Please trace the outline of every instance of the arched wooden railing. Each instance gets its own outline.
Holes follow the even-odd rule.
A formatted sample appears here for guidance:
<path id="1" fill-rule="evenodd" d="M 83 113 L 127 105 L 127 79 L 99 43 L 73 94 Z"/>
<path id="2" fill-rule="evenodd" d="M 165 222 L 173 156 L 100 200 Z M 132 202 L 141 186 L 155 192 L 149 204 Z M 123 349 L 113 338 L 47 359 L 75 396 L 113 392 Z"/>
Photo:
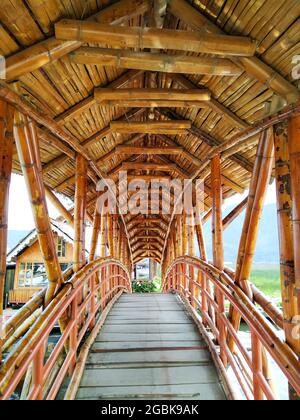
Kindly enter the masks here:
<path id="1" fill-rule="evenodd" d="M 300 365 L 299 360 L 293 351 L 283 340 L 277 330 L 258 308 L 234 282 L 228 273 L 220 271 L 213 266 L 197 258 L 186 256 L 175 260 L 166 273 L 163 285 L 163 291 L 174 291 L 178 292 L 189 308 L 194 318 L 198 320 L 199 326 L 207 341 L 212 352 L 223 372 L 230 372 L 234 374 L 240 386 L 241 391 L 244 397 L 250 400 L 277 399 L 268 368 L 268 362 L 271 358 L 278 366 L 296 392 L 300 395 Z M 226 309 L 230 304 L 232 305 L 249 327 L 251 340 L 251 352 L 247 347 L 230 322 Z M 256 290 L 255 294 L 261 305 L 267 306 L 268 314 L 279 328 L 282 321 L 279 311 L 275 308 L 271 308 L 271 304 Z M 216 299 L 216 293 L 221 294 L 225 301 L 225 310 L 221 311 Z M 228 343 L 233 340 L 235 344 L 233 351 Z"/>
<path id="2" fill-rule="evenodd" d="M 41 308 L 44 292 L 34 297 L 30 303 L 23 308 L 17 316 L 4 327 L 7 334 L 3 341 L 4 346 L 9 352 L 1 365 L 0 376 L 0 400 L 6 400 L 13 398 L 19 398 L 22 389 L 29 381 L 28 392 L 25 396 L 28 400 L 55 399 L 64 381 L 73 375 L 76 367 L 78 352 L 85 341 L 88 332 L 93 335 L 98 332 L 103 324 L 104 320 L 113 304 L 123 292 L 132 292 L 130 274 L 127 268 L 117 260 L 102 258 L 92 262 L 86 266 L 65 283 L 61 289 L 44 311 L 37 315 L 35 322 L 22 334 L 18 342 L 17 329 L 25 323 Z M 54 329 L 58 324 L 63 325 L 58 341 L 49 346 L 49 338 Z M 28 372 L 32 372 L 28 379 Z"/>

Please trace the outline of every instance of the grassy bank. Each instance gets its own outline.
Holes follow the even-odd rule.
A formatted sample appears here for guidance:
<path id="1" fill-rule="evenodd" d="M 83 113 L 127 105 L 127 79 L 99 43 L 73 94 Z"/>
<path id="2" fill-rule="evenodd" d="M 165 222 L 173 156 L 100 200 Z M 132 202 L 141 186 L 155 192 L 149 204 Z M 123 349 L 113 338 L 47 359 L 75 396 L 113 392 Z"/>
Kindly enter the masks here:
<path id="1" fill-rule="evenodd" d="M 252 271 L 251 277 L 251 281 L 263 292 L 274 300 L 277 304 L 281 305 L 280 277 L 280 270 L 278 265 L 272 264 L 262 264 L 260 265 L 255 265 Z"/>

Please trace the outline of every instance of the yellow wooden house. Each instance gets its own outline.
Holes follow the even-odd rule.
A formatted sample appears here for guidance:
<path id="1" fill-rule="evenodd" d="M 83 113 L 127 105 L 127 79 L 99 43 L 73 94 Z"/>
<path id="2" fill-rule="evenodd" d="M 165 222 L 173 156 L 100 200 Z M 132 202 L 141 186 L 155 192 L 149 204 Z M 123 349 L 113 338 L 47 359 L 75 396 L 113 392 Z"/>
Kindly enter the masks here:
<path id="1" fill-rule="evenodd" d="M 39 246 L 36 228 L 26 235 L 9 253 L 7 260 L 8 264 L 15 263 L 15 269 L 13 289 L 8 291 L 8 304 L 15 305 L 25 304 L 33 295 L 47 285 L 47 277 L 42 257 Z M 59 261 L 63 271 L 73 264 L 73 230 L 67 225 L 52 221 L 51 225 L 54 235 Z"/>

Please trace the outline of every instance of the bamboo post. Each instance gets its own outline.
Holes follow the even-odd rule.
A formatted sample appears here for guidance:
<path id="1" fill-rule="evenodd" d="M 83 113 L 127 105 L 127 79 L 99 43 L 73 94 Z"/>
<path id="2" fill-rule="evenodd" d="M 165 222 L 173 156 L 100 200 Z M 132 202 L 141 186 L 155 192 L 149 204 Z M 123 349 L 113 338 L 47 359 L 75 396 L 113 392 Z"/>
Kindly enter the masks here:
<path id="1" fill-rule="evenodd" d="M 248 296 L 252 299 L 252 292 L 249 281 L 254 255 L 257 239 L 260 221 L 263 209 L 264 201 L 269 183 L 272 168 L 273 156 L 273 139 L 272 130 L 269 130 L 261 136 L 258 147 L 254 170 L 250 186 L 246 213 L 239 248 L 235 280 L 241 287 Z M 230 318 L 235 330 L 239 329 L 241 318 L 237 312 L 230 307 Z M 233 340 L 230 340 L 229 345 L 232 351 L 234 347 Z"/>
<path id="2" fill-rule="evenodd" d="M 70 212 L 67 210 L 61 202 L 51 190 L 50 188 L 46 187 L 45 188 L 46 197 L 58 211 L 62 217 L 66 220 L 66 222 L 72 226 L 74 226 L 74 219 Z"/>
<path id="3" fill-rule="evenodd" d="M 87 185 L 87 161 L 80 155 L 76 155 L 76 162 L 75 201 L 74 216 L 74 273 L 78 272 L 84 265 L 86 261 L 85 250 L 85 225 L 86 207 Z"/>
<path id="4" fill-rule="evenodd" d="M 294 250 L 292 213 L 293 200 L 291 186 L 290 160 L 288 140 L 288 122 L 279 124 L 274 127 L 275 161 L 276 162 L 275 169 L 276 180 L 277 200 L 278 221 L 280 250 L 281 284 L 284 323 L 284 328 L 287 342 L 296 353 L 300 354 L 300 341 L 295 339 L 292 334 L 294 326 L 293 323 L 293 318 L 297 313 L 297 303 L 295 285 Z"/>
<path id="5" fill-rule="evenodd" d="M 224 270 L 224 254 L 223 235 L 222 212 L 222 207 L 223 199 L 222 194 L 221 161 L 220 156 L 217 156 L 212 159 L 211 168 L 212 199 L 212 208 L 213 212 L 212 216 L 213 258 L 215 267 L 222 271 Z M 224 299 L 221 293 L 217 290 L 216 295 L 216 300 L 218 304 L 217 323 L 219 332 L 220 356 L 225 367 L 227 364 L 227 360 L 225 347 L 226 345 L 226 328 L 221 316 L 225 313 L 225 306 Z"/>
<path id="6" fill-rule="evenodd" d="M 13 108 L 0 99 L 0 366 L 2 361 L 2 341 L 4 294 L 4 289 L 6 277 L 7 245 L 8 218 L 9 192 L 12 168 L 13 144 L 13 124 L 14 112 Z"/>
<path id="7" fill-rule="evenodd" d="M 262 389 L 260 385 L 259 375 L 262 375 L 263 368 L 262 353 L 262 345 L 255 332 L 251 332 L 252 340 L 252 352 L 253 374 L 253 385 L 254 399 L 257 400 L 262 400 L 264 399 L 264 395 Z"/>
<path id="8" fill-rule="evenodd" d="M 294 316 L 299 318 L 300 315 L 300 190 L 299 186 L 300 180 L 300 145 L 299 141 L 300 129 L 300 114 L 297 115 L 289 120 L 288 131 L 288 138 L 290 158 L 291 184 L 292 200 L 293 200 L 292 205 L 293 236 L 294 250 L 295 274 L 295 294 L 297 301 L 297 305 Z M 300 347 L 298 343 L 297 352 L 300 357 Z"/>
<path id="9" fill-rule="evenodd" d="M 48 287 L 45 299 L 45 304 L 48 305 L 59 287 L 63 282 L 63 277 L 59 263 L 53 233 L 51 227 L 45 195 L 45 190 L 42 178 L 42 168 L 39 151 L 39 145 L 37 135 L 36 125 L 25 116 L 16 111 L 15 120 L 14 134 L 20 160 L 32 208 L 35 223 L 38 234 L 38 238 L 42 255 L 45 263 L 45 268 L 47 273 L 48 283 Z"/>
<path id="10" fill-rule="evenodd" d="M 94 218 L 93 229 L 92 237 L 90 254 L 89 259 L 90 263 L 91 262 L 95 260 L 96 253 L 99 237 L 101 225 L 101 216 L 98 211 L 97 206 L 95 208 Z"/>

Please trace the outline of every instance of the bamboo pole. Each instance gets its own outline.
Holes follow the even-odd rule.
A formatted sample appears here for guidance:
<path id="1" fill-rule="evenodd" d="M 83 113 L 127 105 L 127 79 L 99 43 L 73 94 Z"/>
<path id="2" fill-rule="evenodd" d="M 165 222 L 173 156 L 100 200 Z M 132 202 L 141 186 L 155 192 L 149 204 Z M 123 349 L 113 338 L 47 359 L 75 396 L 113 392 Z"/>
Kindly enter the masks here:
<path id="1" fill-rule="evenodd" d="M 123 50 L 107 49 L 86 47 L 82 47 L 70 54 L 71 61 L 77 64 L 89 65 L 110 66 L 125 69 L 131 69 L 147 71 L 155 71 L 167 73 L 192 74 L 197 74 L 223 76 L 238 76 L 242 74 L 241 68 L 230 60 L 225 58 L 205 57 L 198 57 L 183 55 L 174 55 L 157 53 L 139 52 Z"/>
<path id="2" fill-rule="evenodd" d="M 74 264 L 74 273 L 78 272 L 84 265 L 86 261 L 85 250 L 85 225 L 86 207 L 87 185 L 87 162 L 81 155 L 77 155 L 76 160 L 76 183 L 75 198 L 74 221 L 74 258 L 73 256 Z"/>
<path id="3" fill-rule="evenodd" d="M 58 198 L 51 190 L 50 188 L 46 187 L 45 186 L 45 191 L 47 199 L 51 202 L 54 207 L 58 210 L 61 215 L 67 222 L 69 224 L 72 226 L 74 226 L 74 219 L 70 212 L 67 210 Z"/>
<path id="4" fill-rule="evenodd" d="M 270 130 L 265 133 L 261 137 L 258 147 L 255 166 L 250 186 L 247 207 L 240 243 L 237 261 L 235 280 L 249 297 L 252 299 L 252 292 L 249 281 L 259 229 L 260 221 L 263 209 L 264 201 L 268 186 L 271 174 L 273 158 L 273 132 Z M 230 313 L 230 318 L 235 330 L 239 329 L 241 319 L 231 306 Z M 230 348 L 233 349 L 234 345 L 232 339 L 230 342 Z"/>
<path id="5" fill-rule="evenodd" d="M 39 151 L 39 147 L 36 128 L 36 125 L 25 116 L 16 111 L 15 120 L 14 134 L 20 160 L 32 208 L 33 216 L 38 234 L 38 238 L 42 255 L 45 263 L 45 268 L 47 273 L 48 287 L 45 299 L 45 304 L 48 305 L 59 287 L 63 282 L 63 277 L 58 259 L 53 233 L 51 227 L 45 195 L 45 190 L 42 178 L 42 169 Z"/>
<path id="6" fill-rule="evenodd" d="M 293 230 L 292 211 L 293 201 L 291 187 L 290 158 L 288 140 L 288 122 L 279 124 L 274 127 L 275 160 L 276 164 L 275 167 L 277 198 L 278 224 L 279 231 L 280 253 L 281 277 L 281 285 L 284 321 L 284 328 L 288 344 L 300 355 L 300 341 L 293 338 L 292 332 L 294 327 L 293 322 L 293 318 L 297 312 L 297 303 L 295 285 L 294 243 L 293 238 Z"/>
<path id="7" fill-rule="evenodd" d="M 214 266 L 222 272 L 224 269 L 224 252 L 223 235 L 222 212 L 223 199 L 222 194 L 221 161 L 220 156 L 217 156 L 212 159 L 211 168 L 212 199 L 212 230 L 213 258 Z M 221 293 L 217 289 L 215 296 L 219 307 L 218 310 L 216 319 L 219 332 L 220 355 L 225 368 L 227 364 L 227 360 L 225 347 L 226 345 L 226 328 L 221 316 L 225 313 L 225 305 L 224 298 Z"/>
<path id="8" fill-rule="evenodd" d="M 120 26 L 115 26 L 93 22 L 87 22 L 76 20 L 65 19 L 55 24 L 55 34 L 57 39 L 67 41 L 78 41 L 86 43 L 103 43 L 115 48 L 137 48 L 141 49 L 152 48 L 156 49 L 184 51 L 225 56 L 254 56 L 256 49 L 256 43 L 249 38 L 236 36 L 208 34 L 204 35 L 198 31 L 181 30 Z"/>
<path id="9" fill-rule="evenodd" d="M 297 296 L 297 311 L 296 315 L 300 315 L 300 250 L 299 246 L 300 232 L 300 192 L 299 185 L 300 163 L 300 147 L 299 143 L 300 127 L 299 129 L 300 121 L 300 114 L 297 115 L 289 120 L 288 129 L 288 139 L 290 159 L 291 183 L 291 190 L 293 202 L 292 204 L 293 208 L 292 216 L 293 220 L 293 230 L 294 250 L 295 272 L 295 289 Z"/>
<path id="10" fill-rule="evenodd" d="M 13 108 L 0 99 L 0 366 L 2 362 L 2 336 L 4 333 L 3 329 L 4 325 L 3 321 L 4 289 L 6 277 L 7 249 L 8 217 L 9 192 L 12 168 L 13 146 L 13 124 L 14 112 Z"/>
<path id="11" fill-rule="evenodd" d="M 65 56 L 70 52 L 75 50 L 81 46 L 82 42 L 66 42 L 56 40 L 54 36 L 44 41 L 38 43 L 24 50 L 13 55 L 7 59 L 7 68 L 6 72 L 7 80 L 15 80 L 26 73 L 34 71 Z M 88 20 L 94 20 L 101 23 L 121 24 L 128 21 L 131 18 L 135 16 L 142 15 L 150 9 L 150 2 L 147 0 L 121 0 L 103 9 L 98 13 L 90 17 Z"/>
<path id="12" fill-rule="evenodd" d="M 101 225 L 101 214 L 99 214 L 97 207 L 96 205 L 95 209 L 93 227 L 93 231 L 92 235 L 91 248 L 90 252 L 89 261 L 91 262 L 95 260 L 97 247 L 98 243 Z"/>
<path id="13" fill-rule="evenodd" d="M 252 76 L 285 98 L 290 102 L 294 102 L 300 98 L 299 90 L 284 78 L 277 72 L 257 57 L 241 57 L 236 60 L 248 74 Z M 195 30 L 197 30 L 212 34 L 225 34 L 220 28 L 199 12 L 185 0 L 169 0 L 168 7 L 170 12 L 183 21 L 188 25 Z"/>

